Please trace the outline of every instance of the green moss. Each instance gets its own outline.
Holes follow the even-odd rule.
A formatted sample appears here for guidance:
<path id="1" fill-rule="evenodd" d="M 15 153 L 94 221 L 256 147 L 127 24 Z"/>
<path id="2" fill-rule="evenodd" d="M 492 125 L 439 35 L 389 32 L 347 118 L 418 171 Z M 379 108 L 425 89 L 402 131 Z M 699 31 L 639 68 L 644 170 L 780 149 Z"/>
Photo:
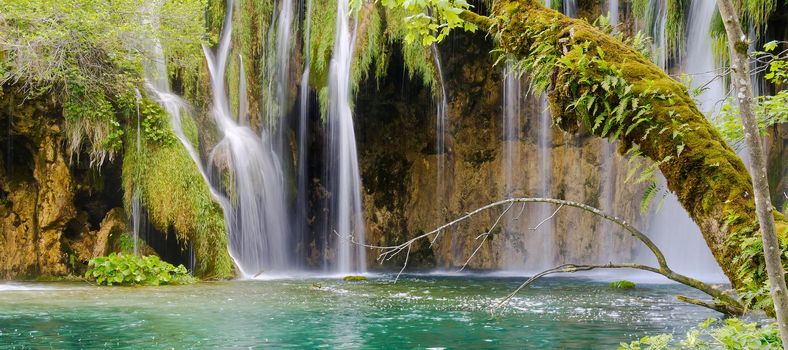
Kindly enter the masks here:
<path id="1" fill-rule="evenodd" d="M 126 149 L 123 165 L 124 198 L 127 208 L 131 207 L 132 195 L 138 187 L 151 222 L 159 231 L 166 232 L 168 228 L 172 228 L 180 242 L 189 242 L 193 245 L 196 261 L 195 274 L 204 278 L 228 278 L 234 275 L 234 267 L 227 251 L 227 233 L 221 208 L 213 201 L 208 188 L 193 161 L 179 142 L 174 142 L 167 144 L 147 141 L 142 144 L 141 153 L 138 157 L 133 149 Z M 195 130 L 187 118 L 185 124 L 185 130 Z"/>
<path id="2" fill-rule="evenodd" d="M 320 88 L 327 85 L 329 66 L 333 50 L 336 21 L 336 0 L 312 0 L 312 13 L 309 37 L 305 38 L 310 40 L 310 85 L 316 88 Z"/>
<path id="3" fill-rule="evenodd" d="M 633 282 L 625 280 L 620 280 L 618 281 L 610 282 L 608 286 L 611 288 L 618 289 L 631 289 L 635 287 L 636 286 Z"/>
<path id="4" fill-rule="evenodd" d="M 359 275 L 350 275 L 343 277 L 344 282 L 345 281 L 366 281 L 367 279 L 367 277 Z"/>

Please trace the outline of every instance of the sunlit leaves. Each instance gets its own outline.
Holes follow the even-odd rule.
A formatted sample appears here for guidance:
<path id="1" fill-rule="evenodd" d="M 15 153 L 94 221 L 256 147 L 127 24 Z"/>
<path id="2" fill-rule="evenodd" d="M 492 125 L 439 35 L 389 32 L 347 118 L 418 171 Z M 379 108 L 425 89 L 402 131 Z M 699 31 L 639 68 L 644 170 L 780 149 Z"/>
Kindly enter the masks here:
<path id="1" fill-rule="evenodd" d="M 381 0 L 381 4 L 390 9 L 401 8 L 408 14 L 406 18 L 408 31 L 404 37 L 406 43 L 420 42 L 425 47 L 441 41 L 454 29 L 460 28 L 464 30 L 474 32 L 477 28 L 474 24 L 464 21 L 461 17 L 462 11 L 469 10 L 472 6 L 464 0 Z"/>

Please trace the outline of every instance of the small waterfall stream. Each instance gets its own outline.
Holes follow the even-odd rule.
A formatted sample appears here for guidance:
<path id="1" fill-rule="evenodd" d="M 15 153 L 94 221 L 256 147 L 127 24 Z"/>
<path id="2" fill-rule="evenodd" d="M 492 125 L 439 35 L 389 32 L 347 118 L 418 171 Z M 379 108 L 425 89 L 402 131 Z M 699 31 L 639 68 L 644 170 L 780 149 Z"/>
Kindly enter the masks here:
<path id="1" fill-rule="evenodd" d="M 693 1 L 689 12 L 686 38 L 687 52 L 687 57 L 683 62 L 682 71 L 691 77 L 693 88 L 705 87 L 705 91 L 698 96 L 694 96 L 699 108 L 708 118 L 712 118 L 720 109 L 725 98 L 725 91 L 723 79 L 717 76 L 721 73 L 715 66 L 715 61 L 712 46 L 713 39 L 709 34 L 711 22 L 716 11 L 716 1 Z"/>
<path id="2" fill-rule="evenodd" d="M 441 203 L 446 194 L 445 173 L 445 167 L 447 155 L 446 145 L 445 143 L 448 124 L 448 103 L 439 51 L 436 44 L 431 44 L 431 50 L 433 59 L 438 75 L 438 82 L 440 90 L 440 94 L 436 99 L 436 137 L 437 173 L 436 172 L 437 180 L 437 203 Z M 437 206 L 439 211 L 438 215 L 440 215 L 441 206 Z"/>
<path id="3" fill-rule="evenodd" d="M 139 254 L 139 250 L 138 243 L 141 236 L 140 233 L 142 226 L 142 210 L 141 195 L 137 184 L 135 187 L 132 197 L 132 226 L 134 246 L 133 247 L 133 254 L 137 257 Z M 139 90 L 135 88 L 135 93 L 136 121 L 137 121 L 136 128 L 136 148 L 135 152 L 138 162 L 141 158 L 141 125 L 140 106 L 141 94 Z M 135 175 L 139 179 L 139 169 Z"/>
<path id="4" fill-rule="evenodd" d="M 329 149 L 326 162 L 329 168 L 328 186 L 332 197 L 330 210 L 331 218 L 330 235 L 334 236 L 332 250 L 336 257 L 332 271 L 337 273 L 362 272 L 366 270 L 365 250 L 363 246 L 365 233 L 361 196 L 361 182 L 351 104 L 351 89 L 350 82 L 353 51 L 357 26 L 357 14 L 352 13 L 348 0 L 338 0 L 337 5 L 336 26 L 333 56 L 330 63 L 329 76 L 329 109 L 327 134 Z"/>
<path id="5" fill-rule="evenodd" d="M 306 256 L 306 233 L 308 226 L 308 205 L 307 200 L 309 191 L 308 176 L 308 165 L 309 157 L 308 148 L 309 128 L 308 130 L 309 116 L 310 88 L 309 90 L 311 41 L 309 36 L 311 31 L 312 0 L 306 0 L 306 4 L 304 16 L 305 23 L 304 28 L 305 35 L 304 42 L 304 67 L 300 83 L 299 96 L 299 115 L 297 136 L 298 150 L 296 184 L 296 208 L 294 230 L 294 236 L 296 252 L 302 256 Z M 300 265 L 301 261 L 300 258 L 296 263 Z"/>
<path id="6" fill-rule="evenodd" d="M 606 15 L 609 21 L 609 23 L 613 28 L 613 33 L 617 33 L 619 31 L 618 27 L 619 23 L 619 0 L 607 0 L 607 13 Z"/>
<path id="7" fill-rule="evenodd" d="M 707 280 L 722 281 L 727 280 L 711 253 L 696 223 L 691 219 L 674 194 L 670 193 L 665 200 L 662 208 L 652 214 L 647 234 L 663 251 L 671 267 L 678 272 Z M 694 87 L 709 83 L 708 90 L 695 98 L 701 111 L 709 118 L 718 111 L 725 93 L 721 79 L 715 79 L 716 71 L 711 46 L 712 39 L 709 34 L 709 29 L 716 7 L 714 1 L 693 1 L 689 15 L 687 38 L 687 54 L 682 68 L 685 73 L 692 76 Z M 656 16 L 654 28 L 660 38 L 665 36 L 664 29 L 664 3 L 651 1 Z M 666 46 L 661 46 L 659 52 L 667 51 Z M 666 58 L 662 57 L 657 61 L 664 64 Z M 654 43 L 664 45 L 663 39 Z M 639 252 L 642 256 L 645 252 Z M 666 188 L 663 182 L 662 187 Z"/>
<path id="8" fill-rule="evenodd" d="M 502 135 L 503 151 L 504 198 L 516 198 L 516 192 L 520 189 L 515 179 L 514 171 L 521 171 L 520 156 L 521 99 L 522 88 L 518 75 L 509 63 L 503 73 Z M 518 225 L 520 219 L 514 214 L 508 214 L 503 224 L 506 242 L 504 247 L 502 268 L 511 269 L 523 269 L 528 267 L 521 259 L 522 252 L 525 248 L 523 233 Z"/>
<path id="9" fill-rule="evenodd" d="M 578 12 L 577 1 L 578 0 L 563 0 L 563 13 L 568 16 L 571 17 L 577 17 Z M 546 4 L 549 6 L 549 3 Z"/>

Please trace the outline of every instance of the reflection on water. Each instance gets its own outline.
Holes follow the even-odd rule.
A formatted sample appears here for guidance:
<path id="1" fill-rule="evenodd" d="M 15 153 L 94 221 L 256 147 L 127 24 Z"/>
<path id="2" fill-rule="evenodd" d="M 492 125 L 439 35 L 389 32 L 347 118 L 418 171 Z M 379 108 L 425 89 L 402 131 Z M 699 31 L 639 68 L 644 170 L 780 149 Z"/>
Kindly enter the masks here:
<path id="1" fill-rule="evenodd" d="M 69 348 L 101 347 L 126 348 L 252 347 L 335 348 L 522 348 L 549 349 L 614 348 L 622 341 L 660 332 L 682 333 L 689 327 L 719 314 L 675 301 L 676 293 L 699 297 L 698 293 L 678 285 L 641 285 L 633 290 L 612 290 L 604 283 L 580 279 L 558 278 L 544 279 L 515 298 L 503 315 L 491 318 L 489 312 L 491 306 L 520 283 L 522 278 L 485 278 L 474 276 L 449 276 L 411 275 L 394 285 L 386 275 L 363 282 L 346 282 L 334 279 L 213 282 L 187 286 L 133 288 L 119 287 L 111 288 L 65 283 L 0 285 L 0 349 L 11 346 Z"/>

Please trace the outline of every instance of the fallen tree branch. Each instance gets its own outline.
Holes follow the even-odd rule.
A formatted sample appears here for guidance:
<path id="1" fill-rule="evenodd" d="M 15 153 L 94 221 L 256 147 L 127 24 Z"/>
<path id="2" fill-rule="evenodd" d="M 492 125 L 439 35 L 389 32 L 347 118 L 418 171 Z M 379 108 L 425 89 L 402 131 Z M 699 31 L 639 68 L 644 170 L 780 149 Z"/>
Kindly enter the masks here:
<path id="1" fill-rule="evenodd" d="M 484 239 L 465 263 L 461 270 L 465 268 L 470 260 L 475 256 L 488 236 L 515 203 L 547 203 L 560 206 L 549 217 L 541 222 L 538 226 L 555 216 L 559 210 L 565 206 L 578 208 L 612 222 L 623 228 L 633 236 L 642 242 L 655 255 L 659 267 L 631 263 L 627 264 L 604 264 L 588 265 L 566 264 L 544 271 L 531 277 L 501 302 L 496 308 L 508 301 L 518 292 L 543 276 L 558 273 L 586 271 L 596 269 L 609 269 L 632 268 L 659 274 L 669 279 L 693 288 L 707 294 L 717 302 L 713 304 L 694 300 L 693 304 L 708 307 L 726 314 L 737 315 L 744 313 L 745 308 L 739 300 L 730 294 L 702 281 L 677 273 L 670 269 L 663 253 L 645 234 L 619 218 L 604 213 L 598 209 L 582 203 L 558 199 L 546 198 L 512 198 L 488 204 L 467 213 L 431 231 L 415 237 L 397 245 L 387 246 L 364 244 L 355 241 L 351 234 L 349 238 L 352 243 L 371 249 L 376 249 L 381 251 L 377 259 L 379 263 L 389 260 L 407 248 L 405 264 L 395 278 L 395 283 L 405 269 L 410 253 L 412 244 L 421 239 L 426 239 L 435 235 L 430 241 L 431 246 L 438 237 L 442 231 L 481 213 L 504 205 L 508 205 L 504 211 L 500 214 L 490 230 L 476 237 Z"/>
<path id="2" fill-rule="evenodd" d="M 558 273 L 570 273 L 600 269 L 622 269 L 626 268 L 646 271 L 662 275 L 667 278 L 696 289 L 712 297 L 719 302 L 711 303 L 700 300 L 679 295 L 676 299 L 696 305 L 706 307 L 728 315 L 742 315 L 745 309 L 740 302 L 729 295 L 712 286 L 694 279 L 672 272 L 663 272 L 661 269 L 646 265 L 631 263 L 616 264 L 612 263 L 606 264 L 591 264 L 587 265 L 571 264 L 564 264 L 541 272 L 532 276 L 494 306 L 491 312 L 494 316 L 495 311 L 510 301 L 519 292 L 533 283 L 537 280 L 545 276 Z"/>

